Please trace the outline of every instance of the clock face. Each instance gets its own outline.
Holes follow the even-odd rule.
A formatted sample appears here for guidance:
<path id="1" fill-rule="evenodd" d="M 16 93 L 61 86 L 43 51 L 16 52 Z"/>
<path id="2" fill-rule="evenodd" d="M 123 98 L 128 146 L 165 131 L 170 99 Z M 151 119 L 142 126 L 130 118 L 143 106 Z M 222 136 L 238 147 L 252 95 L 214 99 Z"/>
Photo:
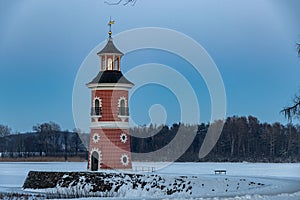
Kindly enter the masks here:
<path id="1" fill-rule="evenodd" d="M 112 70 L 112 59 L 110 57 L 108 60 L 108 70 Z"/>

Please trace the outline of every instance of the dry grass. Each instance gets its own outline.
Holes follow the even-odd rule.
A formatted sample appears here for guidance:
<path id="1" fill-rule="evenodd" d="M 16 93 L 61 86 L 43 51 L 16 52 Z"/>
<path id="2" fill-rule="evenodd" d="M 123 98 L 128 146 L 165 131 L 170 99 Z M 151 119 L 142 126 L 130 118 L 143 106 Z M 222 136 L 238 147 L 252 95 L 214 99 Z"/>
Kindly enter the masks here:
<path id="1" fill-rule="evenodd" d="M 86 159 L 76 156 L 78 157 L 68 157 L 66 161 L 64 157 L 37 157 L 19 158 L 0 158 L 0 162 L 66 162 L 64 161 L 73 162 L 86 162 Z"/>
<path id="2" fill-rule="evenodd" d="M 0 199 L 17 200 L 26 200 L 31 199 L 33 200 L 46 199 L 46 196 L 42 194 L 29 194 L 13 193 L 0 193 Z"/>

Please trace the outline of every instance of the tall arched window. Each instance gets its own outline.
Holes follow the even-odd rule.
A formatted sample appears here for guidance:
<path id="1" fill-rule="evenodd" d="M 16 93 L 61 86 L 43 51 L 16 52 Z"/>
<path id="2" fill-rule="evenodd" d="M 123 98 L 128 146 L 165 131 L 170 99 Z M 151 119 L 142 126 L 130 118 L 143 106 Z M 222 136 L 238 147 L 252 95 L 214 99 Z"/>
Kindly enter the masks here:
<path id="1" fill-rule="evenodd" d="M 126 99 L 123 97 L 119 99 L 119 115 L 122 116 L 127 116 L 129 115 L 128 111 L 128 107 L 126 105 Z"/>
<path id="2" fill-rule="evenodd" d="M 106 68 L 105 63 L 105 58 L 103 56 L 101 66 L 102 71 L 105 71 Z"/>
<path id="3" fill-rule="evenodd" d="M 116 58 L 114 61 L 114 70 L 119 70 L 119 58 Z"/>
<path id="4" fill-rule="evenodd" d="M 125 107 L 125 99 L 121 99 L 120 103 L 120 107 Z"/>
<path id="5" fill-rule="evenodd" d="M 108 70 L 112 70 L 113 68 L 113 62 L 111 58 L 108 58 L 107 63 L 107 68 Z"/>
<path id="6" fill-rule="evenodd" d="M 96 97 L 94 101 L 94 106 L 92 110 L 92 115 L 101 116 L 102 114 L 102 103 L 100 98 Z"/>

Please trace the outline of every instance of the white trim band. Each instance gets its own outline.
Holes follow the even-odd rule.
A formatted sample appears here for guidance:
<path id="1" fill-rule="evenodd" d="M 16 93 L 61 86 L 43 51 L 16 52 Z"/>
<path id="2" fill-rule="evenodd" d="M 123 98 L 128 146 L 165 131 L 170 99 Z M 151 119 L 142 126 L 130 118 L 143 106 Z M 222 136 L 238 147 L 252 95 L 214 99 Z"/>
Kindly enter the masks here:
<path id="1" fill-rule="evenodd" d="M 94 128 L 95 129 L 100 128 L 98 129 L 103 128 L 115 128 L 120 129 L 127 128 L 125 129 L 129 128 L 129 123 L 127 122 L 117 122 L 111 121 L 107 121 L 105 122 L 92 122 L 90 128 Z"/>
<path id="2" fill-rule="evenodd" d="M 116 83 L 99 83 L 101 84 L 97 83 L 93 83 L 91 84 L 87 84 L 87 87 L 93 90 L 100 90 L 98 89 L 105 90 L 127 90 L 131 89 L 134 85 L 132 84 Z"/>

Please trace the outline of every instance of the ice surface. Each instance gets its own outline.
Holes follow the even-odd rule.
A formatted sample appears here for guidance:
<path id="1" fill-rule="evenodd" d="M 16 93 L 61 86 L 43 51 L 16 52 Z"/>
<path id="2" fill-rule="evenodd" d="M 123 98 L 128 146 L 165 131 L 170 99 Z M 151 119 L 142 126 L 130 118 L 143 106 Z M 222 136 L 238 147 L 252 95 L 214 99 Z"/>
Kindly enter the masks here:
<path id="1" fill-rule="evenodd" d="M 196 193 L 191 199 L 198 199 L 231 200 L 239 199 L 243 200 L 248 199 L 261 200 L 259 199 L 272 200 L 279 200 L 283 199 L 292 200 L 300 200 L 300 163 L 280 163 L 276 164 L 270 163 L 174 163 L 166 167 L 166 163 L 137 162 L 132 164 L 134 169 L 157 169 L 156 173 L 162 176 L 187 175 L 195 175 L 200 178 L 199 185 L 194 187 L 199 188 Z M 21 188 L 28 172 L 32 170 L 39 171 L 86 171 L 87 162 L 63 162 L 23 163 L 12 163 L 4 162 L 0 164 L 0 192 L 13 192 L 17 191 L 22 192 Z M 250 188 L 240 180 L 244 178 L 257 183 L 261 182 L 269 186 L 262 189 Z M 223 169 L 227 170 L 227 175 L 213 175 L 215 169 Z M 149 196 L 144 196 L 145 199 L 156 198 L 154 190 Z M 226 176 L 230 182 L 229 186 L 223 181 Z M 211 194 L 213 188 L 216 195 L 202 195 L 206 193 Z M 173 196 L 172 199 L 186 199 L 179 197 Z M 203 182 L 206 187 L 201 189 Z M 125 190 L 131 188 L 122 188 Z M 94 198 L 85 198 L 89 200 Z M 110 200 L 115 198 L 106 198 Z M 239 186 L 239 190 L 235 189 Z M 130 198 L 134 198 L 134 194 Z M 246 194 L 244 189 L 247 189 Z M 169 200 L 169 197 L 164 198 Z"/>

